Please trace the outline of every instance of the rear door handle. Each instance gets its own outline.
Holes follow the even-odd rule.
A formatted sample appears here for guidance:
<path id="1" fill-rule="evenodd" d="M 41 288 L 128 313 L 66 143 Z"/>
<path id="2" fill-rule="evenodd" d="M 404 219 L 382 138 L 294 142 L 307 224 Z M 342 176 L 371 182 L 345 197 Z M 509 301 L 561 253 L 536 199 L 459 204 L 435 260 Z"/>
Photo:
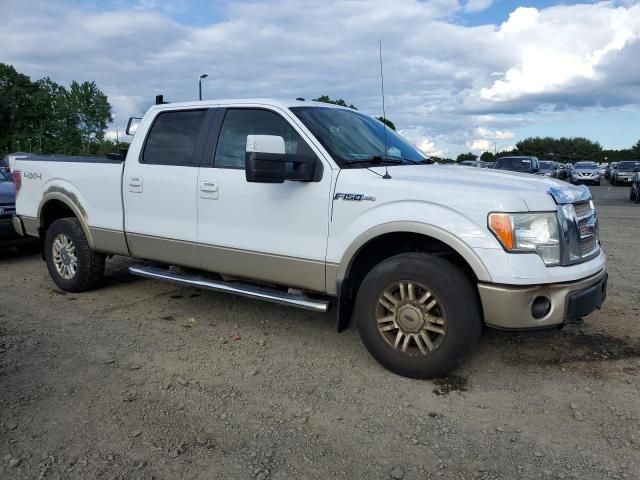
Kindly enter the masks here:
<path id="1" fill-rule="evenodd" d="M 128 181 L 129 191 L 135 193 L 139 193 L 143 192 L 143 179 L 139 177 L 129 177 Z"/>
<path id="2" fill-rule="evenodd" d="M 212 182 L 204 181 L 200 183 L 200 197 L 204 199 L 218 199 L 219 195 L 219 187 L 218 183 Z"/>

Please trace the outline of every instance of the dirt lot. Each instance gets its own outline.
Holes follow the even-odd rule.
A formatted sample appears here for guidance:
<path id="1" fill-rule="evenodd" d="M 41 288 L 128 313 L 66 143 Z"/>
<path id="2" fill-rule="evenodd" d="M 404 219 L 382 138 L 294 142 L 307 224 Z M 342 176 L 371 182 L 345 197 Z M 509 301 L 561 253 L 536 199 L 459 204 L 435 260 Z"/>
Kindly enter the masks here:
<path id="1" fill-rule="evenodd" d="M 407 380 L 383 370 L 366 352 L 353 328 L 341 335 L 334 333 L 334 316 L 314 314 L 230 296 L 130 277 L 126 272 L 130 260 L 118 258 L 108 262 L 106 286 L 88 294 L 66 294 L 53 286 L 38 255 L 20 255 L 10 249 L 0 253 L 0 478 L 145 479 L 322 479 L 331 478 L 395 479 L 640 478 L 640 207 L 628 203 L 628 188 L 593 188 L 599 206 L 602 239 L 610 260 L 609 297 L 604 309 L 588 317 L 584 324 L 538 335 L 517 335 L 486 331 L 479 351 L 451 378 L 436 382 Z"/>

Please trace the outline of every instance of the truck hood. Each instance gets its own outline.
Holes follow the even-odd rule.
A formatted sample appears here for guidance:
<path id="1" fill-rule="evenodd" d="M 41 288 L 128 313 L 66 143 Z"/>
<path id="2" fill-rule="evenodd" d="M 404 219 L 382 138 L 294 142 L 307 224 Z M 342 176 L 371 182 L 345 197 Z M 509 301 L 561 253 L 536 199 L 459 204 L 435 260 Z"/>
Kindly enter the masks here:
<path id="1" fill-rule="evenodd" d="M 0 204 L 11 204 L 15 203 L 15 187 L 12 181 L 0 181 Z"/>
<path id="2" fill-rule="evenodd" d="M 492 203 L 497 204 L 492 208 L 501 209 L 523 208 L 530 211 L 554 211 L 557 203 L 562 203 L 558 198 L 558 193 L 565 198 L 582 198 L 585 194 L 585 187 L 577 186 L 545 176 L 490 169 L 481 169 L 469 167 L 440 165 L 391 166 L 387 168 L 392 178 L 388 180 L 390 189 L 394 183 L 400 190 L 411 185 L 418 186 L 426 192 L 441 193 L 448 192 L 451 197 L 449 205 L 458 204 L 461 197 L 467 204 L 479 201 L 488 205 Z M 372 170 L 384 175 L 385 167 L 377 167 Z"/>

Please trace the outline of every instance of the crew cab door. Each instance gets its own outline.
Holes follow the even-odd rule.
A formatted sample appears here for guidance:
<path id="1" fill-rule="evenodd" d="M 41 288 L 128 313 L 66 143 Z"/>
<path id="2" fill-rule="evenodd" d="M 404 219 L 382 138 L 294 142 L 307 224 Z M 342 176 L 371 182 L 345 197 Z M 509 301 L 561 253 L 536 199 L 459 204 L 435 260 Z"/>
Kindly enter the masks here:
<path id="1" fill-rule="evenodd" d="M 133 256 L 191 267 L 200 267 L 197 249 L 197 190 L 198 174 L 208 127 L 214 112 L 206 109 L 160 111 L 153 119 L 138 158 L 127 158 L 123 179 L 123 192 L 125 207 L 125 227 L 129 248 Z"/>
<path id="2" fill-rule="evenodd" d="M 287 153 L 313 155 L 321 162 L 321 154 L 312 147 L 301 130 L 286 118 L 286 113 L 269 108 L 222 108 L 214 122 L 216 126 L 210 154 L 206 154 L 198 181 L 198 239 L 201 245 L 200 257 L 203 268 L 224 274 L 319 291 L 325 291 L 325 264 L 330 204 L 331 176 L 329 165 L 320 163 L 322 177 L 313 182 L 285 181 L 281 183 L 248 183 L 245 176 L 245 153 L 248 135 L 278 135 L 285 139 Z"/>

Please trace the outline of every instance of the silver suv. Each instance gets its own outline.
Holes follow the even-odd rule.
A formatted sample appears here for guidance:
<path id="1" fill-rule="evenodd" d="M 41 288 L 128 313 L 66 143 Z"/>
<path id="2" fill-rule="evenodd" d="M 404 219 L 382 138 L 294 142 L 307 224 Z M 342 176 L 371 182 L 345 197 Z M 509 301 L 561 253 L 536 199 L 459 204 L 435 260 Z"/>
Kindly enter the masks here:
<path id="1" fill-rule="evenodd" d="M 570 180 L 572 184 L 578 184 L 582 183 L 585 184 L 600 185 L 601 177 L 600 170 L 598 164 L 594 162 L 576 162 L 571 171 Z"/>

